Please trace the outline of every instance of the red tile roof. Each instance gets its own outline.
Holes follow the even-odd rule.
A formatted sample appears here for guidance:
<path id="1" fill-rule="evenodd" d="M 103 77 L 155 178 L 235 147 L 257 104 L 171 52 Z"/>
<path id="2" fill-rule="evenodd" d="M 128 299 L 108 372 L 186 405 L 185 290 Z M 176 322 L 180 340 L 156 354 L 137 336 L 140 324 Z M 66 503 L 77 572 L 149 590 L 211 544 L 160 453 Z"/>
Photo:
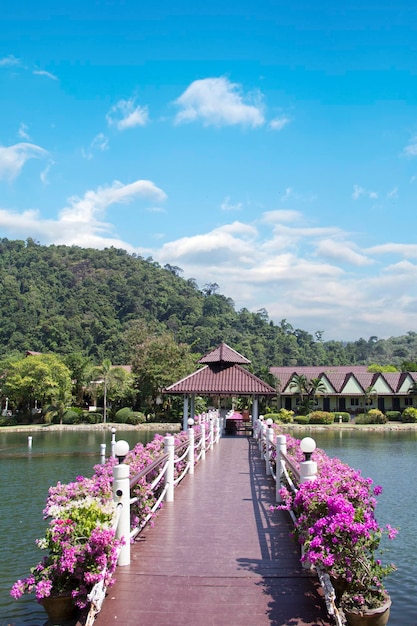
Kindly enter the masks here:
<path id="1" fill-rule="evenodd" d="M 208 353 L 199 360 L 199 363 L 205 364 L 214 363 L 221 363 L 240 364 L 249 364 L 251 361 L 236 351 L 223 342 L 219 346 Z"/>
<path id="2" fill-rule="evenodd" d="M 222 396 L 245 395 L 275 395 L 276 391 L 269 385 L 237 364 L 226 366 L 219 364 L 214 364 L 210 366 L 207 365 L 165 389 L 163 393 L 174 394 L 224 395 Z"/>

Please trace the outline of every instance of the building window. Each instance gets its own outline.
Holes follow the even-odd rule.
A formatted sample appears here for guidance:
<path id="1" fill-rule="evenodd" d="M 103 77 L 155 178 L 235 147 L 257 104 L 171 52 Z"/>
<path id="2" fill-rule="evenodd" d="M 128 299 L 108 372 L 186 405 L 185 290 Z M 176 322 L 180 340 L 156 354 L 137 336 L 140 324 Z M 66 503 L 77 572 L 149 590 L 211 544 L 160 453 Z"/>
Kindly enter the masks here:
<path id="1" fill-rule="evenodd" d="M 413 406 L 413 398 L 409 397 L 408 397 L 404 399 L 404 403 L 406 407 L 409 406 Z"/>
<path id="2" fill-rule="evenodd" d="M 359 398 L 351 398 L 350 401 L 351 406 L 359 406 Z"/>

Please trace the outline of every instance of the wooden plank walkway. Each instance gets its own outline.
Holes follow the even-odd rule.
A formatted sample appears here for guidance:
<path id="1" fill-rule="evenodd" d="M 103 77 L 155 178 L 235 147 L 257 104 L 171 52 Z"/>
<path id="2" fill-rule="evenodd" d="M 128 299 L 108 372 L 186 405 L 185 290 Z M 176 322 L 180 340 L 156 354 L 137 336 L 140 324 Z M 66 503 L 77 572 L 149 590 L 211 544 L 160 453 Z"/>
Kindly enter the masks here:
<path id="1" fill-rule="evenodd" d="M 95 626 L 239 626 L 323 626 L 331 624 L 315 577 L 303 571 L 299 563 L 299 549 L 289 537 L 291 523 L 286 512 L 270 511 L 270 504 L 274 502 L 274 487 L 272 479 L 267 478 L 255 440 L 242 436 L 223 438 L 197 467 L 194 476 L 187 476 L 175 492 L 175 502 L 165 504 L 152 527 L 146 528 L 132 547 L 132 560 L 129 566 L 118 568 L 116 573 L 117 583 L 109 590 Z"/>

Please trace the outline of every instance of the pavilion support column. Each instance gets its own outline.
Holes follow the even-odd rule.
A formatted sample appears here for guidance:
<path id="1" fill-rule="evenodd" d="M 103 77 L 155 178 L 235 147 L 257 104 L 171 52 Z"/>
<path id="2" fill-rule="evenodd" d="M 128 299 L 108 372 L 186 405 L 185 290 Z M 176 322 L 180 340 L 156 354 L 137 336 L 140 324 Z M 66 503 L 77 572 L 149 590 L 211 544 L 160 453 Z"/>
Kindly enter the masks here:
<path id="1" fill-rule="evenodd" d="M 259 416 L 258 396 L 253 396 L 252 415 L 252 425 L 254 425 Z"/>
<path id="2" fill-rule="evenodd" d="M 191 395 L 190 408 L 190 416 L 191 418 L 195 419 L 195 394 Z"/>
<path id="3" fill-rule="evenodd" d="M 183 414 L 183 426 L 182 431 L 186 431 L 188 427 L 188 422 L 189 408 L 188 410 L 189 399 L 188 395 L 184 395 Z"/>

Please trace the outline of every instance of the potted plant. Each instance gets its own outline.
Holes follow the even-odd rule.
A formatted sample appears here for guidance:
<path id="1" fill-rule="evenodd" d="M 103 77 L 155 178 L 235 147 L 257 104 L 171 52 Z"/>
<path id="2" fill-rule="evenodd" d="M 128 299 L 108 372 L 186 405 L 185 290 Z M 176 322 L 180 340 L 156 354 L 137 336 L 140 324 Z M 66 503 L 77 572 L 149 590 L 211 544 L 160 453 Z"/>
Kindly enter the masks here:
<path id="1" fill-rule="evenodd" d="M 45 510 L 50 517 L 45 536 L 37 541 L 38 547 L 47 552 L 41 561 L 31 569 L 31 574 L 25 579 L 16 581 L 10 593 L 16 599 L 25 593 L 34 593 L 37 599 L 44 607 L 53 625 L 74 617 L 78 609 L 84 609 L 88 604 L 88 595 L 95 584 L 102 581 L 106 587 L 112 583 L 120 543 L 115 537 L 115 532 L 112 528 L 115 509 L 111 499 L 106 502 L 88 496 L 82 499 L 66 500 L 61 504 L 52 504 Z M 65 613 L 58 618 L 56 611 L 62 609 Z M 61 608 L 56 608 L 57 602 Z"/>
<path id="2" fill-rule="evenodd" d="M 380 560 L 380 543 L 384 533 L 392 540 L 398 531 L 387 524 L 385 528 L 380 527 L 375 516 L 376 496 L 383 490 L 379 487 L 372 488 L 372 480 L 362 477 L 361 473 L 343 464 L 337 459 L 330 459 L 321 451 L 317 451 L 314 456 L 318 464 L 318 475 L 314 481 L 301 484 L 296 495 L 284 488 L 280 491 L 285 503 L 282 508 L 293 509 L 297 519 L 294 535 L 303 548 L 302 559 L 328 573 L 335 589 L 337 601 L 341 606 L 349 624 L 376 624 L 381 625 L 388 623 L 390 600 L 383 582 L 385 577 L 396 568 L 393 564 L 383 565 Z"/>

